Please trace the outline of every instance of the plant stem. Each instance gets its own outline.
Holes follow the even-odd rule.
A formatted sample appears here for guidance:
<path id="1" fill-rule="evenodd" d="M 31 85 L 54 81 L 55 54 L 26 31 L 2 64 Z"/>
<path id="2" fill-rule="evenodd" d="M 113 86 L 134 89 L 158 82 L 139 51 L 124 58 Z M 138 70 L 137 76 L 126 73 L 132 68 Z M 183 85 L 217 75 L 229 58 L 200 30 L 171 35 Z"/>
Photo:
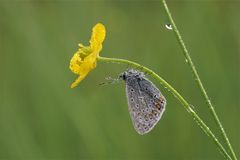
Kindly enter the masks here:
<path id="1" fill-rule="evenodd" d="M 142 70 L 147 73 L 158 81 L 169 91 L 174 95 L 174 97 L 178 99 L 182 104 L 188 112 L 197 123 L 204 132 L 206 134 L 211 138 L 225 158 L 231 160 L 231 158 L 218 140 L 209 128 L 196 113 L 192 109 L 189 104 L 175 89 L 162 78 L 154 72 L 148 68 L 139 64 L 138 63 L 123 59 L 111 58 L 102 57 L 98 57 L 98 60 L 104 62 L 118 63 L 122 64 L 126 64 L 136 68 L 138 68 Z"/>
<path id="2" fill-rule="evenodd" d="M 194 64 L 193 61 L 192 61 L 189 53 L 182 38 L 172 17 L 171 14 L 170 10 L 169 10 L 165 0 L 162 0 L 163 5 L 166 12 L 166 14 L 167 14 L 171 24 L 176 37 L 183 51 L 183 53 L 189 66 L 190 67 L 193 74 L 193 79 L 194 77 L 195 81 L 200 89 L 201 92 L 207 103 L 208 107 L 210 110 L 212 116 L 213 116 L 216 123 L 220 130 L 224 140 L 228 147 L 231 153 L 232 158 L 235 160 L 237 160 L 237 158 L 229 140 L 227 135 L 219 118 L 213 106 L 201 81 Z"/>

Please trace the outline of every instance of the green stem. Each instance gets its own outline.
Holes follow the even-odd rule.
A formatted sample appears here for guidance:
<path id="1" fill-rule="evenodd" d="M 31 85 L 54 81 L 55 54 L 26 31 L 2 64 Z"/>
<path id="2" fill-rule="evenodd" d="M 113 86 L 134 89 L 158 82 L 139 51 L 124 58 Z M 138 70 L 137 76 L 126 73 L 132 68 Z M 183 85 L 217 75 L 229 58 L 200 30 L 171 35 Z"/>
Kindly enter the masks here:
<path id="1" fill-rule="evenodd" d="M 235 160 L 237 160 L 237 158 L 229 140 L 227 135 L 219 118 L 213 106 L 201 81 L 196 69 L 188 51 L 181 36 L 173 19 L 166 3 L 165 0 L 162 0 L 163 5 L 165 10 L 167 14 L 171 24 L 176 37 L 183 51 L 183 53 L 186 59 L 186 61 L 191 69 L 194 78 L 197 84 L 200 89 L 202 94 L 206 101 L 209 109 L 210 109 L 211 115 L 213 116 L 216 123 L 220 130 L 224 140 L 228 147 L 231 153 L 232 158 Z"/>
<path id="2" fill-rule="evenodd" d="M 130 66 L 141 69 L 142 70 L 147 73 L 158 81 L 179 100 L 188 112 L 197 123 L 204 132 L 204 133 L 208 135 L 217 146 L 220 151 L 224 156 L 226 158 L 230 160 L 231 160 L 231 158 L 218 140 L 212 132 L 208 127 L 196 113 L 192 109 L 189 104 L 175 89 L 162 78 L 154 72 L 148 68 L 143 66 L 139 64 L 128 60 L 122 59 L 110 58 L 102 57 L 98 57 L 98 60 L 104 62 L 117 63 L 130 65 Z"/>

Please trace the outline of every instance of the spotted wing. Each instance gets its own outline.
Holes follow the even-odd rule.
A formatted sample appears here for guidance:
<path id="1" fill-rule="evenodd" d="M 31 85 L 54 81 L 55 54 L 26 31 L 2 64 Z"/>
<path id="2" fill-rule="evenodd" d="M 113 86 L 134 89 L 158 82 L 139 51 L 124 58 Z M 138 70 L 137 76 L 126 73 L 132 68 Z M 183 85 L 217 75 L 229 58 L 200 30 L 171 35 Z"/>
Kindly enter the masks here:
<path id="1" fill-rule="evenodd" d="M 126 88 L 128 103 L 129 110 L 132 121 L 135 129 L 138 133 L 142 135 L 147 133 L 151 131 L 160 119 L 163 112 L 164 112 L 166 101 L 164 97 L 163 97 L 158 89 L 152 82 L 145 78 L 137 79 L 139 78 L 130 77 L 132 78 L 127 79 L 126 84 Z"/>

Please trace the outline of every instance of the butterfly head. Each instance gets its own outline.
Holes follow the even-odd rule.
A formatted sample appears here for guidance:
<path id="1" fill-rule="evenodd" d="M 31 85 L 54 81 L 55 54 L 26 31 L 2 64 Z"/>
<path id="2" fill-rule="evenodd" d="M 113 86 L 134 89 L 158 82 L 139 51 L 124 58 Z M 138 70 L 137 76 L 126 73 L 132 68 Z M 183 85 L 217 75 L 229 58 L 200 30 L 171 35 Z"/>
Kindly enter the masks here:
<path id="1" fill-rule="evenodd" d="M 126 81 L 127 78 L 131 77 L 140 78 L 144 77 L 144 73 L 141 72 L 137 70 L 131 69 L 128 70 L 124 72 L 119 75 L 119 79 Z"/>
<path id="2" fill-rule="evenodd" d="M 124 72 L 119 75 L 119 79 L 122 80 L 124 80 L 125 81 L 128 74 L 126 70 L 125 72 Z"/>

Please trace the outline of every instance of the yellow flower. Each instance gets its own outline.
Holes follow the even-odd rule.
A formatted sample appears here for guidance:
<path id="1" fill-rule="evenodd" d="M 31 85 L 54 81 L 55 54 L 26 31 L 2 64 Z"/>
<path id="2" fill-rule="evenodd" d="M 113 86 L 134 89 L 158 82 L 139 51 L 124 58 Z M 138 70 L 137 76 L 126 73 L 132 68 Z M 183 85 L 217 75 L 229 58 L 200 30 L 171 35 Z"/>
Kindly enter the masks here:
<path id="1" fill-rule="evenodd" d="M 77 86 L 87 75 L 90 71 L 96 67 L 96 61 L 102 48 L 102 44 L 105 38 L 105 35 L 106 33 L 104 25 L 100 23 L 99 23 L 95 25 L 92 30 L 92 35 L 90 41 L 90 46 L 84 46 L 81 44 L 79 44 L 79 48 L 78 50 L 73 56 L 70 62 L 70 66 L 69 67 L 72 72 L 79 75 L 79 77 L 71 84 L 71 88 L 73 88 Z"/>

